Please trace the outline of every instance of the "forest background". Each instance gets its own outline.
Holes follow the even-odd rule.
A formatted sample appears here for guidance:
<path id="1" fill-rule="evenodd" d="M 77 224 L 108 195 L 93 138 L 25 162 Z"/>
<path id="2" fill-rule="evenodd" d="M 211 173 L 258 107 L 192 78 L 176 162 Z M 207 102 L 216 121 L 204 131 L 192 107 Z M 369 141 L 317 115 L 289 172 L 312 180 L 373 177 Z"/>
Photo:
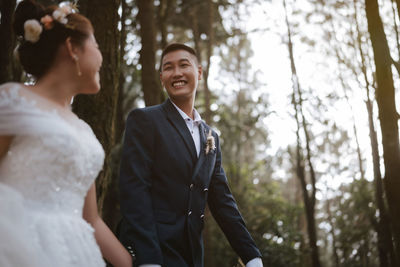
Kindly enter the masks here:
<path id="1" fill-rule="evenodd" d="M 93 22 L 97 41 L 104 58 L 101 73 L 101 92 L 94 96 L 77 96 L 72 107 L 77 114 L 91 125 L 107 154 L 104 167 L 97 180 L 99 209 L 106 223 L 115 231 L 120 217 L 118 202 L 118 165 L 126 115 L 132 108 L 159 104 L 167 97 L 160 84 L 158 71 L 161 49 L 169 42 L 183 42 L 198 50 L 204 74 L 197 93 L 196 106 L 204 120 L 220 134 L 222 142 L 223 163 L 232 190 L 249 229 L 262 253 L 264 266 L 323 266 L 327 267 L 350 266 L 400 266 L 400 162 L 398 101 L 400 62 L 400 0 L 201 0 L 78 0 L 79 10 Z M 0 82 L 32 80 L 22 72 L 13 54 L 17 41 L 11 29 L 12 15 L 18 0 L 0 0 Z M 238 266 L 242 265 L 208 212 L 204 231 L 205 247 L 205 267 Z M 43 4 L 60 3 L 54 0 L 37 0 Z"/>

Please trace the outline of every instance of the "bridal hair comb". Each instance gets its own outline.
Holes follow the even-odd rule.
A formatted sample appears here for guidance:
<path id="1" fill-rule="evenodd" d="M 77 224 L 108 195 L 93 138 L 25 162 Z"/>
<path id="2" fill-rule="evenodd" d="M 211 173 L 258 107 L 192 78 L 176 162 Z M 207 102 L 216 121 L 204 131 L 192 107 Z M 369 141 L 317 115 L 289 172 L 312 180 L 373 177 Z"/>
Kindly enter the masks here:
<path id="1" fill-rule="evenodd" d="M 72 28 L 72 26 L 68 25 L 68 21 L 67 16 L 72 13 L 74 13 L 78 11 L 77 7 L 75 3 L 66 2 L 62 2 L 56 10 L 54 10 L 52 14 L 43 16 L 39 21 L 35 19 L 30 19 L 24 22 L 24 39 L 32 43 L 36 43 L 40 39 L 40 35 L 43 30 L 49 30 L 53 28 L 55 22 L 59 23 L 63 25 L 67 28 Z"/>

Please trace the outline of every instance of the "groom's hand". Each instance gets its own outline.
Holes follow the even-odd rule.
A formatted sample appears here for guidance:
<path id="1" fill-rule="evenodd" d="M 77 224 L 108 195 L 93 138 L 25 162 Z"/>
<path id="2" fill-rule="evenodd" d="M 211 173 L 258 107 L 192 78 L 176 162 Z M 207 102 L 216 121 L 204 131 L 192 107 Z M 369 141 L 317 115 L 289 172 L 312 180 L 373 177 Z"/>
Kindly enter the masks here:
<path id="1" fill-rule="evenodd" d="M 246 264 L 246 267 L 263 267 L 263 264 L 261 258 L 255 258 L 251 260 Z"/>

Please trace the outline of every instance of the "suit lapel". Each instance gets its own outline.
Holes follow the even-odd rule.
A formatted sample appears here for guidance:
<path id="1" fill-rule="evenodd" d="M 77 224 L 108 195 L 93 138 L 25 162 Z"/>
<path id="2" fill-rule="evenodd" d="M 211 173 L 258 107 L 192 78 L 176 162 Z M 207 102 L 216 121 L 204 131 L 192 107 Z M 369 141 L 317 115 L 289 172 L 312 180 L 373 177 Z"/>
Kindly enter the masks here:
<path id="1" fill-rule="evenodd" d="M 205 153 L 206 139 L 206 132 L 208 131 L 207 126 L 204 125 L 202 121 L 199 125 L 200 141 L 200 151 L 199 158 L 195 166 L 194 172 L 193 172 L 192 176 L 192 180 L 194 180 L 199 171 L 201 166 L 202 166 L 204 161 L 206 157 Z"/>
<path id="2" fill-rule="evenodd" d="M 174 127 L 180 135 L 184 141 L 194 163 L 197 159 L 197 154 L 194 142 L 185 121 L 173 105 L 169 99 L 167 99 L 167 100 L 163 105 L 164 110 L 166 111 L 167 117 L 170 122 Z"/>

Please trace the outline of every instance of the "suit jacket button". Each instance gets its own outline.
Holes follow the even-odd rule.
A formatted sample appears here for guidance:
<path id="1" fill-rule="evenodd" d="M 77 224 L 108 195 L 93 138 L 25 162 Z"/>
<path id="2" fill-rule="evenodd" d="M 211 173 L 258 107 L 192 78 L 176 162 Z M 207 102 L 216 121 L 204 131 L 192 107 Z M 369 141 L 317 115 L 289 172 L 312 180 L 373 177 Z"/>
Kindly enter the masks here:
<path id="1" fill-rule="evenodd" d="M 203 213 L 200 217 L 200 219 L 203 219 L 204 218 L 204 214 Z"/>
<path id="2" fill-rule="evenodd" d="M 192 211 L 189 211 L 188 214 L 189 217 L 192 213 Z"/>
<path id="3" fill-rule="evenodd" d="M 190 183 L 190 190 L 192 190 L 194 186 L 193 182 L 191 185 Z"/>
<path id="4" fill-rule="evenodd" d="M 208 190 L 208 188 L 204 188 L 204 192 L 207 192 Z"/>

